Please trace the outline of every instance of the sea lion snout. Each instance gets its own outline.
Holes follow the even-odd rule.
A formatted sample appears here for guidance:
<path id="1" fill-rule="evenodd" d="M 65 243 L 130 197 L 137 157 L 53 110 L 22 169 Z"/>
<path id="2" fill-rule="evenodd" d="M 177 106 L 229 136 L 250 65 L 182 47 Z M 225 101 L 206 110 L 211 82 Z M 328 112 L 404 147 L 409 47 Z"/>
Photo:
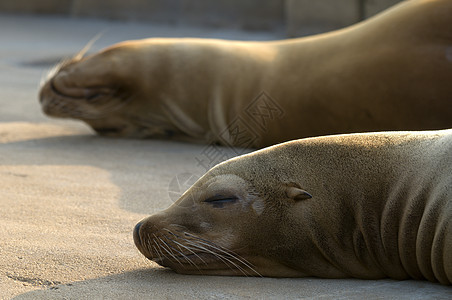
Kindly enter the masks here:
<path id="1" fill-rule="evenodd" d="M 159 228 L 163 226 L 158 220 L 159 214 L 152 215 L 138 222 L 135 226 L 133 230 L 133 236 L 134 242 L 137 247 L 141 253 L 149 259 L 152 259 L 152 252 L 148 248 L 149 240 L 153 237 L 159 235 Z"/>
<path id="2" fill-rule="evenodd" d="M 260 275 L 259 271 L 252 261 L 257 258 L 249 252 L 247 232 L 254 230 L 249 225 L 249 220 L 257 217 L 263 208 L 257 204 L 253 205 L 257 200 L 249 195 L 244 187 L 245 181 L 237 176 L 230 174 L 222 174 L 202 179 L 169 208 L 159 213 L 152 215 L 138 223 L 134 229 L 134 240 L 139 251 L 149 259 L 162 266 L 171 268 L 178 273 L 189 274 L 214 274 L 256 276 Z"/>
<path id="3" fill-rule="evenodd" d="M 131 94 L 126 92 L 124 88 L 125 83 L 117 74 L 112 63 L 107 63 L 104 55 L 100 54 L 84 58 L 77 58 L 63 62 L 60 65 L 56 66 L 42 85 L 39 95 L 39 99 L 44 113 L 52 117 L 69 118 L 73 118 L 85 120 L 90 120 L 103 118 L 107 115 L 116 122 L 114 113 L 129 102 L 131 98 Z M 106 67 L 102 65 L 109 65 Z"/>
<path id="4" fill-rule="evenodd" d="M 148 240 L 150 235 L 149 231 L 149 227 L 147 223 L 145 227 L 143 227 L 143 223 L 144 224 L 146 220 L 143 220 L 138 223 L 135 226 L 133 230 L 133 237 L 135 245 L 140 252 L 142 254 L 147 258 L 151 260 L 155 257 L 152 250 L 148 248 L 147 244 L 150 244 Z M 142 235 L 145 230 L 146 232 L 146 236 L 142 236 Z M 144 231 L 140 230 L 142 227 L 144 228 Z"/>
<path id="5" fill-rule="evenodd" d="M 50 86 L 54 92 L 62 97 L 86 100 L 87 102 L 91 102 L 96 99 L 100 99 L 98 98 L 105 95 L 111 95 L 114 90 L 106 83 L 100 83 L 96 84 L 95 80 L 90 80 L 91 84 L 80 84 L 80 79 L 77 77 L 92 77 L 87 74 L 79 74 L 76 72 L 60 71 L 50 82 Z"/>
<path id="6" fill-rule="evenodd" d="M 103 95 L 111 96 L 113 91 L 117 90 L 119 82 L 116 81 L 115 72 L 110 62 L 109 67 L 102 66 L 107 63 L 102 55 L 100 54 L 89 57 L 76 60 L 72 60 L 65 62 L 58 66 L 56 71 L 46 84 L 49 84 L 54 93 L 55 93 L 62 97 L 68 98 L 79 99 L 89 101 L 97 98 Z"/>
<path id="7" fill-rule="evenodd" d="M 138 249 L 141 249 L 141 239 L 139 234 L 140 228 L 142 224 L 142 222 L 140 222 L 136 224 L 133 231 L 133 236 L 134 242 Z"/>

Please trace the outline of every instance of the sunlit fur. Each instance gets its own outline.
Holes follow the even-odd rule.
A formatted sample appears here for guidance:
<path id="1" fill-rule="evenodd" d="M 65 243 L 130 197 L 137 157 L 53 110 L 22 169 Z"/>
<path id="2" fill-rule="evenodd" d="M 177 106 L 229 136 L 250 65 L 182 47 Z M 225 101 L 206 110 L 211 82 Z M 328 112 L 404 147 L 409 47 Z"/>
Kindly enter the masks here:
<path id="1" fill-rule="evenodd" d="M 79 118 L 101 134 L 113 134 L 120 137 L 149 138 L 160 132 L 163 137 L 183 137 L 187 140 L 205 143 L 216 143 L 230 146 L 259 148 L 294 139 L 331 134 L 393 130 L 418 130 L 450 128 L 452 124 L 450 98 L 452 91 L 452 43 L 451 26 L 452 0 L 412 0 L 403 2 L 374 17 L 347 28 L 309 37 L 271 41 L 234 41 L 193 38 L 151 38 L 117 43 L 89 56 L 79 55 L 57 67 L 56 72 L 42 87 L 40 96 L 44 111 L 51 116 Z"/>

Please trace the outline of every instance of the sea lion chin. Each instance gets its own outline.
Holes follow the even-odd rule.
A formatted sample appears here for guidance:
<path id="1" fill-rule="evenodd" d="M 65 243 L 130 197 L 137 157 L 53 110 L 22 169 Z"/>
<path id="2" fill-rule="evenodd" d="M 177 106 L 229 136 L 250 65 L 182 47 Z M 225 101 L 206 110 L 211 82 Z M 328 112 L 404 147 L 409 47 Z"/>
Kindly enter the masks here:
<path id="1" fill-rule="evenodd" d="M 445 284 L 452 284 L 452 130 L 425 132 L 391 132 L 329 136 L 291 141 L 231 159 L 212 168 L 167 209 L 143 220 L 135 226 L 134 241 L 140 252 L 149 259 L 183 274 L 228 275 L 286 277 L 302 277 L 379 279 L 387 277 L 395 279 L 424 279 Z"/>
<path id="2" fill-rule="evenodd" d="M 452 2 L 448 0 L 413 0 L 404 2 L 374 17 L 342 30 L 304 38 L 261 42 L 228 41 L 209 39 L 163 39 L 157 38 L 123 42 L 86 57 L 79 56 L 57 67 L 42 86 L 39 97 L 44 112 L 50 116 L 81 119 L 102 135 L 139 138 L 154 137 L 167 137 L 239 147 L 262 147 L 294 139 L 328 134 L 392 130 L 444 129 L 452 127 L 451 85 L 452 75 L 451 48 Z"/>

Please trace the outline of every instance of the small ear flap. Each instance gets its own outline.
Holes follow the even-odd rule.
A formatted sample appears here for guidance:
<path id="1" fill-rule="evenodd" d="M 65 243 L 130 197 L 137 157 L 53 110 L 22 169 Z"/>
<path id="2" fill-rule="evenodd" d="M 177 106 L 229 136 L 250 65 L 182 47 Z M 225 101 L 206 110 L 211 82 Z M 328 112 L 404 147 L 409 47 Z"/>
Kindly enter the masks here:
<path id="1" fill-rule="evenodd" d="M 286 196 L 296 201 L 311 199 L 312 197 L 313 196 L 301 188 L 295 187 L 288 187 L 286 190 Z"/>

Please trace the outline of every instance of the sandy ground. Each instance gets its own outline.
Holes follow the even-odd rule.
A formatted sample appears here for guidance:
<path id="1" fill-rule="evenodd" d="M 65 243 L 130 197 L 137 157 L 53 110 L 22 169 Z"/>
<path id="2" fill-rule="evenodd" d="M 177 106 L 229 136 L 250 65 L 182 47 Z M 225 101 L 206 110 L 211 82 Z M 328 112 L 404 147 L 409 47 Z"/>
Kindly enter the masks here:
<path id="1" fill-rule="evenodd" d="M 198 174 L 201 170 L 195 159 L 205 150 L 205 146 L 166 141 L 109 139 L 97 137 L 84 124 L 74 121 L 48 119 L 42 114 L 37 99 L 39 80 L 53 63 L 78 51 L 88 40 L 101 31 L 107 30 L 93 48 L 96 49 L 121 40 L 155 36 L 191 36 L 248 39 L 271 39 L 281 37 L 278 33 L 269 34 L 211 30 L 67 19 L 0 16 L 0 254 L 0 299 L 37 299 L 181 299 L 185 298 L 208 299 L 254 298 L 269 299 L 295 298 L 312 299 L 391 299 L 452 299 L 452 288 L 421 281 L 405 281 L 325 280 L 312 278 L 290 279 L 183 276 L 149 262 L 135 249 L 132 237 L 132 229 L 136 222 L 148 215 L 169 206 L 176 195 L 186 188 L 182 181 L 179 187 L 174 180 L 180 173 Z"/>

